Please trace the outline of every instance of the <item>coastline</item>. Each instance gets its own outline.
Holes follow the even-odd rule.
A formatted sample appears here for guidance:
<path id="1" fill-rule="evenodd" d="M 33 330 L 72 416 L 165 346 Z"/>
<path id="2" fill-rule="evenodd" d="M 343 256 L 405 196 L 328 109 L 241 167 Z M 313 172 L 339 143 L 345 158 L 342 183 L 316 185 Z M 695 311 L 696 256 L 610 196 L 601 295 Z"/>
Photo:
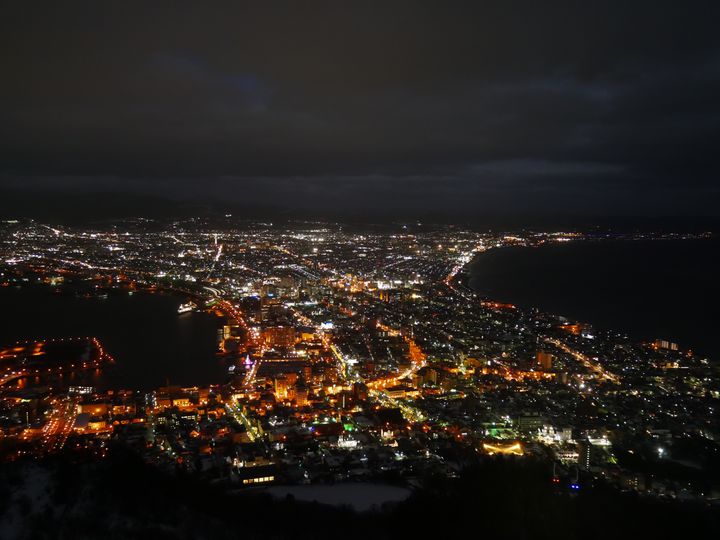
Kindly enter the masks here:
<path id="1" fill-rule="evenodd" d="M 703 304 L 714 296 L 712 278 L 714 271 L 709 265 L 712 250 L 719 244 L 717 238 L 686 240 L 606 240 L 593 238 L 566 243 L 537 246 L 513 246 L 493 247 L 477 253 L 458 275 L 461 286 L 482 298 L 515 304 L 524 309 L 535 309 L 592 325 L 600 329 L 621 331 L 638 340 L 669 339 L 716 360 L 720 353 L 708 335 L 709 323 L 696 315 Z M 697 252 L 696 258 L 687 260 L 693 251 Z M 636 269 L 630 269 L 629 261 L 633 262 Z"/>
<path id="2" fill-rule="evenodd" d="M 215 354 L 217 329 L 215 316 L 195 313 L 180 318 L 176 311 L 182 297 L 174 291 L 139 291 L 130 297 L 125 291 L 116 291 L 107 298 L 91 297 L 79 297 L 69 292 L 54 294 L 52 289 L 43 284 L 30 284 L 22 291 L 8 290 L 5 299 L 8 307 L 17 311 L 14 320 L 2 331 L 3 341 L 40 340 L 90 334 L 97 336 L 116 361 L 91 377 L 75 377 L 85 383 L 102 388 L 123 388 L 137 390 L 150 390 L 169 382 L 183 385 L 194 383 L 219 383 L 224 381 L 226 372 L 224 361 Z M 23 321 L 33 321 L 31 333 L 20 331 L 27 326 Z"/>

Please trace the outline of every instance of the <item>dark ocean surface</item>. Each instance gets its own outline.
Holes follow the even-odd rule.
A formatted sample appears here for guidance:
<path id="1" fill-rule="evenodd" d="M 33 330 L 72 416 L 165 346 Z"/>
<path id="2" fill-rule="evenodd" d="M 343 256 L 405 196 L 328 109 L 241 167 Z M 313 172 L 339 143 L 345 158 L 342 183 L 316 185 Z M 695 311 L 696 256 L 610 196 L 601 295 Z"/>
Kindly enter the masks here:
<path id="1" fill-rule="evenodd" d="M 716 239 L 697 240 L 665 240 L 643 241 L 615 240 L 587 241 L 548 245 L 535 248 L 502 248 L 481 254 L 469 265 L 470 285 L 476 292 L 496 300 L 513 303 L 521 307 L 536 307 L 544 311 L 591 323 L 597 328 L 620 330 L 637 339 L 667 339 L 716 360 L 720 360 L 720 256 L 720 241 Z"/>
<path id="2" fill-rule="evenodd" d="M 71 294 L 57 294 L 50 286 L 32 286 L 20 288 L 0 288 L 0 305 L 2 316 L 0 324 L 0 344 L 9 344 L 18 340 L 89 336 L 98 337 L 106 350 L 113 356 L 116 362 L 97 373 L 83 373 L 74 384 L 92 384 L 102 388 L 122 388 L 140 390 L 149 390 L 168 383 L 188 386 L 225 382 L 227 368 L 222 360 L 215 356 L 217 329 L 222 320 L 206 313 L 186 313 L 178 316 L 177 307 L 186 299 L 166 294 L 112 292 L 107 299 L 93 298 L 78 298 Z"/>

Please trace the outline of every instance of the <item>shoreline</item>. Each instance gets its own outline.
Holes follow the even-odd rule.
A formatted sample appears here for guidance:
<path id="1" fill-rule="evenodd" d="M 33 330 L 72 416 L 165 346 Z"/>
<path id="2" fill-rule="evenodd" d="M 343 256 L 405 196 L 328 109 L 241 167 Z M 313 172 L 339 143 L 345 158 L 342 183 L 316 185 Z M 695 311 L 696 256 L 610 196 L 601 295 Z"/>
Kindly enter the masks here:
<path id="1" fill-rule="evenodd" d="M 584 250 L 592 246 L 591 256 L 600 257 L 603 251 L 627 249 L 630 243 L 653 247 L 661 242 L 687 249 L 690 244 L 703 246 L 717 244 L 717 237 L 686 239 L 605 239 L 589 238 L 561 244 L 547 244 L 536 246 L 492 246 L 476 254 L 461 270 L 453 281 L 465 290 L 475 295 L 480 299 L 511 303 L 524 310 L 535 310 L 592 326 L 601 330 L 620 332 L 640 341 L 659 339 L 669 339 L 693 350 L 700 345 L 699 353 L 716 361 L 718 354 L 711 349 L 707 350 L 687 333 L 683 332 L 683 323 L 687 323 L 687 317 L 678 316 L 674 320 L 663 318 L 671 324 L 659 325 L 655 332 L 650 331 L 648 325 L 627 324 L 629 317 L 622 318 L 618 323 L 607 324 L 619 314 L 625 314 L 634 308 L 637 315 L 634 320 L 646 320 L 647 316 L 653 315 L 652 311 L 637 309 L 642 303 L 628 300 L 622 304 L 618 298 L 618 309 L 611 318 L 609 312 L 598 307 L 601 301 L 610 301 L 594 293 L 597 284 L 590 281 L 578 292 L 574 282 L 564 288 L 558 286 L 557 277 L 550 275 L 554 264 L 548 258 L 530 259 L 539 253 L 559 249 L 571 251 Z M 486 280 L 481 289 L 478 285 L 479 275 L 478 266 L 482 258 L 497 257 L 499 253 L 504 260 L 493 260 L 490 280 L 497 280 L 500 273 L 506 278 L 502 283 L 523 283 L 521 287 L 507 286 L 501 291 L 493 291 L 495 281 L 490 284 Z M 649 273 L 638 296 L 651 296 L 655 283 L 664 269 L 658 269 L 656 274 Z M 610 279 L 623 275 L 619 266 L 620 262 L 616 260 L 608 265 Z M 524 283 L 529 280 L 507 279 L 508 272 L 527 277 L 533 275 L 532 291 Z M 580 264 L 590 265 L 584 259 L 589 253 L 581 253 L 578 259 Z M 679 260 L 676 255 L 668 253 L 668 261 Z M 564 304 L 570 309 L 558 309 L 559 304 Z M 524 259 L 522 265 L 515 259 Z M 571 275 L 572 279 L 578 280 L 577 275 Z M 677 279 L 681 283 L 689 280 Z M 648 264 L 641 259 L 640 264 Z M 544 290 L 549 292 L 536 294 Z M 670 310 L 673 314 L 678 310 Z"/>
<path id="2" fill-rule="evenodd" d="M 216 332 L 219 324 L 213 314 L 188 314 L 194 317 L 201 315 L 209 318 L 194 324 L 187 316 L 181 320 L 175 305 L 188 296 L 176 291 L 136 289 L 131 297 L 142 301 L 140 305 L 129 300 L 128 289 L 113 288 L 108 298 L 94 297 L 78 297 L 70 290 L 56 294 L 53 287 L 46 284 L 25 284 L 5 291 L 16 297 L 11 303 L 19 304 L 25 294 L 35 295 L 43 311 L 48 310 L 52 313 L 62 313 L 64 318 L 77 319 L 77 324 L 52 325 L 48 316 L 42 316 L 34 336 L 12 332 L 12 325 L 7 332 L 7 344 L 23 341 L 41 341 L 49 339 L 61 339 L 78 333 L 72 331 L 72 326 L 86 326 L 99 318 L 107 319 L 102 325 L 93 324 L 93 335 L 99 335 L 104 346 L 110 349 L 115 359 L 115 363 L 104 365 L 97 380 L 92 377 L 75 377 L 84 383 L 106 389 L 128 389 L 146 391 L 165 385 L 165 381 L 185 385 L 186 379 L 194 384 L 196 378 L 211 384 L 223 384 L 226 369 L 215 366 L 226 361 L 216 353 Z M 167 347 L 168 339 L 184 333 L 183 345 Z M 123 326 L 123 321 L 136 319 L 132 326 L 122 331 L 114 329 Z M 149 304 L 160 308 L 148 310 L 146 304 L 156 297 L 161 304 Z M 205 338 L 212 338 L 212 344 L 204 348 Z M 186 353 L 183 346 L 191 342 L 191 351 Z M 30 316 L 27 310 L 20 314 L 21 320 Z M 198 373 L 198 377 L 193 376 L 191 382 L 187 375 L 194 371 Z M 214 364 L 207 367 L 204 359 Z M 217 371 L 218 377 L 211 375 Z M 60 304 L 52 305 L 57 300 Z M 168 298 L 163 301 L 160 296 Z"/>

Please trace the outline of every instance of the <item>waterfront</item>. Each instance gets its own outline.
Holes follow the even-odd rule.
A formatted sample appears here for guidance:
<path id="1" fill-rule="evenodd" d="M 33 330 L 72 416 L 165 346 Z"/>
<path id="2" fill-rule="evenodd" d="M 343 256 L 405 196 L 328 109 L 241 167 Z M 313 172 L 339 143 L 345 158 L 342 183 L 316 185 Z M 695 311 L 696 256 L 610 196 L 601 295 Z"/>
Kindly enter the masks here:
<path id="1" fill-rule="evenodd" d="M 600 328 L 622 330 L 637 339 L 661 338 L 678 342 L 681 347 L 693 349 L 714 359 L 720 359 L 720 346 L 717 341 L 716 319 L 708 316 L 708 308 L 720 298 L 717 277 L 720 273 L 720 264 L 717 259 L 719 243 L 716 239 L 679 241 L 671 240 L 639 241 L 588 241 L 546 245 L 538 248 L 510 247 L 493 250 L 479 255 L 469 267 L 471 287 L 478 293 L 498 301 L 511 302 L 521 307 L 537 307 L 544 311 L 591 323 Z"/>
<path id="2" fill-rule="evenodd" d="M 18 340 L 59 338 L 81 336 L 96 336 L 116 362 L 96 372 L 72 375 L 79 382 L 86 382 L 102 388 L 121 388 L 149 390 L 169 383 L 188 386 L 224 382 L 226 369 L 223 361 L 215 356 L 217 329 L 220 319 L 205 313 L 186 313 L 178 316 L 177 309 L 184 298 L 166 294 L 113 292 L 106 298 L 79 298 L 70 293 L 59 293 L 49 287 L 32 286 L 20 288 L 8 287 L 0 288 L 0 301 L 4 312 L 3 323 L 0 327 L 0 344 L 9 344 Z"/>
<path id="3" fill-rule="evenodd" d="M 416 486 L 419 478 L 457 477 L 457 456 L 472 456 L 480 461 L 507 454 L 541 460 L 553 488 L 566 495 L 601 481 L 655 497 L 692 497 L 700 501 L 714 500 L 718 481 L 710 475 L 693 476 L 693 470 L 716 471 L 718 427 L 718 369 L 665 343 L 652 346 L 609 332 L 595 332 L 595 339 L 583 339 L 558 316 L 476 299 L 463 288 L 470 260 L 481 246 L 571 245 L 527 252 L 559 254 L 546 264 L 580 297 L 580 285 L 618 287 L 604 275 L 593 275 L 579 264 L 576 249 L 603 250 L 612 246 L 580 232 L 487 233 L 447 228 L 406 235 L 388 231 L 357 233 L 318 224 L 223 226 L 191 220 L 162 223 L 121 223 L 108 231 L 45 225 L 30 221 L 0 224 L 0 287 L 6 340 L 43 339 L 44 343 L 6 348 L 4 371 L 16 379 L 17 365 L 53 384 L 20 390 L 8 383 L 0 387 L 0 461 L 61 455 L 80 460 L 108 458 L 112 447 L 130 451 L 162 471 L 182 471 L 233 490 L 247 487 L 352 483 Z M 48 370 L 43 352 L 51 337 L 96 336 L 98 348 L 114 359 L 58 379 L 67 369 Z M 712 268 L 696 254 L 677 255 L 691 243 L 664 243 L 678 234 L 632 234 L 634 252 L 651 236 L 662 250 L 656 261 L 647 254 L 637 279 L 648 285 L 648 275 L 683 259 L 707 270 Z M 231 319 L 224 330 L 222 347 L 243 362 L 230 384 L 214 390 L 207 384 L 228 382 L 225 361 L 214 355 L 219 319 L 191 310 L 178 316 L 178 306 L 191 300 L 200 306 L 209 302 Z M 95 385 L 96 391 L 68 392 L 69 386 Z M 688 316 L 712 316 L 703 303 Z M 313 488 L 296 495 L 321 500 Z M 664 466 L 671 461 L 684 467 L 676 473 Z M 615 327 L 632 330 L 638 327 L 625 321 Z M 678 437 L 658 439 L 657 433 L 678 433 Z M 505 270 L 504 279 L 523 281 Z M 606 260 L 623 260 L 608 252 Z M 539 278 L 531 286 L 545 287 Z"/>

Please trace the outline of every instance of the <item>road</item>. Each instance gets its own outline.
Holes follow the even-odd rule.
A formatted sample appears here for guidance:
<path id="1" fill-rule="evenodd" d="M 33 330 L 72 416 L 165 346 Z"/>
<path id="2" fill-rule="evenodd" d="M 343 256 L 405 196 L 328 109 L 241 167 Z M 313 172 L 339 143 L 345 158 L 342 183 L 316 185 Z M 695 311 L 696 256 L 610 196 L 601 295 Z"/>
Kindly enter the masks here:
<path id="1" fill-rule="evenodd" d="M 55 404 L 55 409 L 47 423 L 44 427 L 41 441 L 43 452 L 47 454 L 55 453 L 60 451 L 67 440 L 73 429 L 77 415 L 77 408 L 78 398 L 72 398 L 68 397 L 62 399 Z"/>
<path id="2" fill-rule="evenodd" d="M 545 337 L 544 341 L 555 346 L 564 352 L 569 354 L 589 370 L 601 378 L 618 384 L 620 381 L 618 377 L 605 369 L 597 362 L 593 360 L 588 356 L 572 348 L 560 340 L 555 338 Z"/>
<path id="3" fill-rule="evenodd" d="M 234 417 L 237 421 L 245 426 L 248 437 L 252 443 L 262 438 L 263 434 L 256 427 L 243 412 L 241 407 L 235 402 L 231 404 L 226 404 L 226 408 L 229 414 Z"/>

